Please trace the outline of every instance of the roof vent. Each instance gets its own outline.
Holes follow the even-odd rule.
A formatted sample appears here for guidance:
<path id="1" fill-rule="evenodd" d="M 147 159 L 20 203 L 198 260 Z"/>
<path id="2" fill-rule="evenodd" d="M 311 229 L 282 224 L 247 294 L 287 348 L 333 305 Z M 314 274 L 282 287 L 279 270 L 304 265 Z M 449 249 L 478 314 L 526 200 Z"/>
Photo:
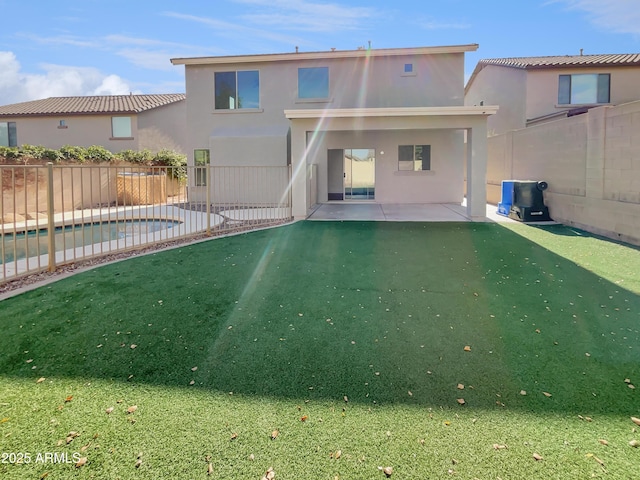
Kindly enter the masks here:
<path id="1" fill-rule="evenodd" d="M 296 53 L 299 53 L 299 48 L 297 45 L 295 48 Z"/>
<path id="2" fill-rule="evenodd" d="M 580 51 L 580 56 L 583 56 L 583 48 L 581 48 Z"/>

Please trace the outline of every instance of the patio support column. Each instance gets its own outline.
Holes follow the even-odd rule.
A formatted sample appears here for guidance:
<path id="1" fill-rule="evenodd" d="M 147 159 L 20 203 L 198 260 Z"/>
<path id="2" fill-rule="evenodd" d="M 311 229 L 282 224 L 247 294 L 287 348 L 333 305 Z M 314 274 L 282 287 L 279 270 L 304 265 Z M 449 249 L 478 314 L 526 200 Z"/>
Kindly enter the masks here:
<path id="1" fill-rule="evenodd" d="M 487 136 L 486 117 L 479 121 L 471 128 L 467 129 L 467 216 L 475 221 L 483 221 L 486 217 L 486 208 L 487 196 L 486 191 L 487 155 Z"/>
<path id="2" fill-rule="evenodd" d="M 306 130 L 303 119 L 295 119 L 291 121 L 291 161 L 292 165 L 290 182 L 291 188 L 292 215 L 295 220 L 302 220 L 307 218 L 308 211 L 307 200 L 307 170 L 306 147 Z"/>

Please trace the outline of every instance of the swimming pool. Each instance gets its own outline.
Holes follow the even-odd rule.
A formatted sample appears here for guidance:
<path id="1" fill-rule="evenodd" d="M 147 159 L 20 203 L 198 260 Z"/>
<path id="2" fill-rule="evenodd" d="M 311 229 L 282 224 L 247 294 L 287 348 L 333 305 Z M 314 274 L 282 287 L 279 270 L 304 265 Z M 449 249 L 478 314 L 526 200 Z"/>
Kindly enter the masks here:
<path id="1" fill-rule="evenodd" d="M 172 228 L 182 222 L 167 220 L 141 219 L 88 223 L 55 228 L 55 249 L 58 251 L 95 244 L 99 244 L 103 242 L 153 233 Z M 9 233 L 0 236 L 0 264 L 48 253 L 48 237 L 49 233 L 46 228 L 17 234 Z"/>

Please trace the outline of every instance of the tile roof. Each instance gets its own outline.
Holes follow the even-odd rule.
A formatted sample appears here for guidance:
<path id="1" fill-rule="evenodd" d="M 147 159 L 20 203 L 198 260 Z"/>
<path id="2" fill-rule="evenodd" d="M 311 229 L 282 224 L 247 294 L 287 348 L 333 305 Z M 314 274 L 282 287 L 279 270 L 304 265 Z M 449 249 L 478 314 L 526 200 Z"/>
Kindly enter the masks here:
<path id="1" fill-rule="evenodd" d="M 600 54 L 578 55 L 545 56 L 529 57 L 520 57 L 485 59 L 479 61 L 465 87 L 466 92 L 475 78 L 482 69 L 489 65 L 529 70 L 561 68 L 577 68 L 598 67 L 605 66 L 609 67 L 630 66 L 640 66 L 640 54 Z"/>
<path id="2" fill-rule="evenodd" d="M 56 97 L 52 97 L 45 99 L 0 106 L 0 116 L 15 116 L 77 114 L 102 114 L 125 113 L 138 113 L 180 101 L 185 100 L 186 94 L 151 94 L 147 95 L 120 95 L 98 96 Z"/>
<path id="3" fill-rule="evenodd" d="M 486 59 L 480 60 L 479 64 L 488 65 L 496 65 L 508 67 L 529 69 L 563 67 L 583 67 L 607 65 L 610 66 L 623 66 L 636 65 L 640 66 L 640 54 L 595 54 L 593 55 L 575 55 L 553 56 L 525 57 Z"/>

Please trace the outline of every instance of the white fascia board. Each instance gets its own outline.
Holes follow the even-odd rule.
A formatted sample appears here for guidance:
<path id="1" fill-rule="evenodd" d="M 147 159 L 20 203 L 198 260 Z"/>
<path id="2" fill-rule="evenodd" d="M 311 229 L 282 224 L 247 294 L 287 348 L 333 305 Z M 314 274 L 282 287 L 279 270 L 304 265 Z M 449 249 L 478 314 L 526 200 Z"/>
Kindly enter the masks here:
<path id="1" fill-rule="evenodd" d="M 404 117 L 427 116 L 487 116 L 495 114 L 498 110 L 499 106 L 453 106 L 449 107 L 415 107 L 393 108 L 358 108 L 336 109 L 299 109 L 285 110 L 284 113 L 287 119 L 318 118 L 350 118 L 373 117 Z"/>
<path id="2" fill-rule="evenodd" d="M 386 56 L 448 54 L 469 52 L 478 50 L 478 44 L 467 44 L 463 45 L 384 49 L 376 49 L 342 50 L 311 52 L 298 52 L 271 54 L 265 54 L 230 56 L 206 57 L 174 58 L 170 60 L 173 65 L 196 65 L 219 64 L 258 63 L 276 61 L 292 61 L 322 59 L 347 58 Z"/>

